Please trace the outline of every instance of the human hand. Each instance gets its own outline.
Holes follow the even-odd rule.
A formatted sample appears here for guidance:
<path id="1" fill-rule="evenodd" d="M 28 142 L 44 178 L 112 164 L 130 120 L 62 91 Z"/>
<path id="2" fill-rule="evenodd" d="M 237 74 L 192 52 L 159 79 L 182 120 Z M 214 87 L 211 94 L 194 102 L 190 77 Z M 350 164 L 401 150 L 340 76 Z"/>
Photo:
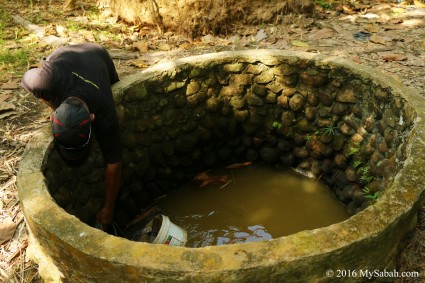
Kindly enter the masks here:
<path id="1" fill-rule="evenodd" d="M 112 221 L 113 215 L 113 210 L 109 209 L 106 207 L 102 207 L 99 211 L 96 216 L 96 222 L 101 225 L 103 231 L 104 230 L 105 230 Z"/>

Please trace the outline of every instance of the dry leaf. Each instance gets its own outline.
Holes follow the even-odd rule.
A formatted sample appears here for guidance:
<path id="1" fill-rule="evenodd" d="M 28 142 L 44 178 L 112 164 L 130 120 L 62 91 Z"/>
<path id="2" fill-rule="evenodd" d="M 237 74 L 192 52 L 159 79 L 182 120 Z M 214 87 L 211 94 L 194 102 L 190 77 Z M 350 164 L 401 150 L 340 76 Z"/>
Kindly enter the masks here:
<path id="1" fill-rule="evenodd" d="M 349 57 L 350 60 L 357 63 L 361 64 L 362 62 L 362 61 L 360 57 L 356 55 L 353 55 Z"/>
<path id="2" fill-rule="evenodd" d="M 0 106 L 2 103 L 3 102 L 9 98 L 10 98 L 10 95 L 6 94 L 1 94 L 0 97 Z"/>
<path id="3" fill-rule="evenodd" d="M 0 120 L 17 114 L 17 111 L 15 111 L 16 107 L 15 105 L 7 102 L 1 102 L 0 105 Z"/>
<path id="4" fill-rule="evenodd" d="M 275 43 L 271 45 L 274 48 L 280 49 L 284 49 L 288 48 L 288 42 L 286 40 L 282 39 L 278 39 Z"/>
<path id="5" fill-rule="evenodd" d="M 314 39 L 317 40 L 331 38 L 334 36 L 334 32 L 333 30 L 328 28 L 324 28 L 316 32 L 309 36 L 310 39 Z"/>
<path id="6" fill-rule="evenodd" d="M 140 68 L 146 68 L 150 66 L 145 60 L 141 60 L 138 59 L 134 60 L 130 60 L 128 61 L 129 65 L 134 66 Z"/>
<path id="7" fill-rule="evenodd" d="M 192 47 L 193 45 L 189 42 L 185 42 L 179 45 L 180 50 L 181 49 L 188 49 Z"/>
<path id="8" fill-rule="evenodd" d="M 140 52 L 147 52 L 149 48 L 149 44 L 143 41 L 138 41 L 133 43 L 133 47 Z"/>
<path id="9" fill-rule="evenodd" d="M 225 175 L 213 176 L 208 174 L 208 171 L 204 171 L 206 172 L 203 172 L 194 177 L 192 180 L 193 183 L 199 186 L 199 188 L 205 187 L 209 185 L 215 184 L 228 182 L 229 181 L 229 177 Z"/>
<path id="10" fill-rule="evenodd" d="M 369 24 L 365 26 L 364 29 L 369 32 L 371 33 L 375 33 L 378 32 L 379 29 L 378 26 L 371 24 Z"/>
<path id="11" fill-rule="evenodd" d="M 9 111 L 11 112 L 1 113 L 0 116 L 0 120 L 4 119 L 5 118 L 10 118 L 10 117 L 18 115 L 18 112 L 16 111 Z"/>
<path id="12" fill-rule="evenodd" d="M 216 41 L 216 38 L 212 35 L 209 34 L 204 36 L 201 39 L 201 40 L 204 44 L 208 44 L 212 43 Z"/>
<path id="13" fill-rule="evenodd" d="M 351 15 L 355 13 L 356 12 L 352 9 L 353 8 L 346 5 L 344 5 L 343 4 L 342 9 L 345 14 L 347 14 Z"/>
<path id="14" fill-rule="evenodd" d="M 393 53 L 383 52 L 379 52 L 377 53 L 383 60 L 388 61 L 402 61 L 407 60 L 407 56 L 403 54 Z"/>
<path id="15" fill-rule="evenodd" d="M 16 80 L 12 80 L 2 84 L 0 87 L 0 89 L 6 90 L 10 90 L 17 89 L 19 88 L 18 81 L 19 83 L 20 79 L 14 79 Z"/>
<path id="16" fill-rule="evenodd" d="M 92 42 L 96 42 L 95 36 L 94 36 L 93 32 L 85 30 L 79 30 L 79 34 L 81 34 L 87 41 Z"/>
<path id="17" fill-rule="evenodd" d="M 14 222 L 13 221 L 11 217 L 7 217 L 9 218 L 4 219 L 2 223 L 0 223 L 0 245 L 11 240 L 15 232 L 16 228 L 18 224 Z"/>
<path id="18" fill-rule="evenodd" d="M 252 164 L 252 162 L 243 162 L 241 163 L 236 163 L 229 165 L 224 168 L 228 169 L 235 169 L 247 166 Z"/>
<path id="19" fill-rule="evenodd" d="M 220 175 L 222 176 L 210 176 L 210 178 L 206 180 L 199 186 L 201 188 L 210 185 L 215 184 L 228 182 L 229 181 L 229 177 L 225 175 Z"/>
<path id="20" fill-rule="evenodd" d="M 193 178 L 192 181 L 196 183 L 201 183 L 208 179 L 209 177 L 209 176 L 207 172 L 209 171 L 205 171 L 205 172 L 200 173 Z"/>
<path id="21" fill-rule="evenodd" d="M 255 40 L 258 42 L 267 38 L 268 36 L 265 31 L 264 29 L 260 29 L 255 36 Z"/>
<path id="22" fill-rule="evenodd" d="M 294 46 L 300 47 L 304 47 L 308 48 L 309 46 L 309 44 L 305 42 L 297 40 L 293 40 L 292 42 L 291 40 L 291 44 Z"/>
<path id="23" fill-rule="evenodd" d="M 0 113 L 5 112 L 12 111 L 16 109 L 16 106 L 14 104 L 6 102 L 2 102 L 1 104 L 0 102 Z"/>
<path id="24" fill-rule="evenodd" d="M 170 44 L 166 43 L 160 43 L 155 47 L 159 50 L 162 51 L 168 51 L 172 49 L 172 46 Z"/>
<path id="25" fill-rule="evenodd" d="M 407 60 L 399 62 L 399 63 L 403 65 L 414 66 L 423 67 L 425 66 L 425 62 L 420 58 L 413 55 L 407 55 Z"/>
<path id="26" fill-rule="evenodd" d="M 380 44 L 385 45 L 392 41 L 391 40 L 390 38 L 381 36 L 376 34 L 372 34 L 369 38 L 369 39 L 371 42 Z"/>
<path id="27" fill-rule="evenodd" d="M 142 36 L 146 35 L 150 33 L 150 28 L 148 27 L 143 27 L 139 32 L 140 35 Z"/>

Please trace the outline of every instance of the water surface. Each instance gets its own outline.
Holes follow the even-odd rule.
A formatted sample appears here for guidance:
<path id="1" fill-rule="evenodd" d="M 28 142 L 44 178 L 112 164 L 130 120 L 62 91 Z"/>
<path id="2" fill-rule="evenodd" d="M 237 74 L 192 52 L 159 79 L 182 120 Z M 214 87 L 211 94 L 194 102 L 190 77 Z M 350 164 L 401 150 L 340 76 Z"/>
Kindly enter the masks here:
<path id="1" fill-rule="evenodd" d="M 188 231 L 188 240 L 187 247 L 199 247 L 211 245 L 218 245 L 265 240 L 292 234 L 304 230 L 322 227 L 345 220 L 349 217 L 345 208 L 336 198 L 332 196 L 328 189 L 319 182 L 296 173 L 292 170 L 278 171 L 268 168 L 251 165 L 240 168 L 208 172 L 208 176 L 221 180 L 215 184 L 205 184 L 201 187 L 190 182 L 169 193 L 166 198 L 159 203 L 165 214 L 169 216 L 171 221 Z"/>

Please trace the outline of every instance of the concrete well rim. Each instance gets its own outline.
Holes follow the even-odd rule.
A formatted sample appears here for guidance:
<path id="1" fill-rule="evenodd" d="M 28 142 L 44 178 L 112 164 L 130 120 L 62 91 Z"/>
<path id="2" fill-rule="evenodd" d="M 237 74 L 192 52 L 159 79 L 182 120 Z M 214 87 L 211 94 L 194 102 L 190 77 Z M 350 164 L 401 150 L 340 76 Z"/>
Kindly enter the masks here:
<path id="1" fill-rule="evenodd" d="M 126 265 L 139 266 L 151 270 L 193 272 L 195 267 L 197 273 L 247 269 L 271 266 L 278 262 L 294 262 L 324 253 L 340 250 L 352 243 L 375 237 L 399 218 L 412 212 L 417 207 L 418 199 L 424 198 L 424 189 L 411 183 L 420 181 L 425 175 L 425 160 L 413 160 L 416 154 L 425 151 L 425 143 L 422 142 L 425 131 L 424 114 L 421 108 L 424 104 L 416 92 L 403 86 L 391 77 L 364 66 L 340 58 L 301 52 L 293 52 L 277 50 L 255 50 L 253 51 L 225 52 L 195 56 L 153 66 L 135 75 L 125 78 L 114 87 L 114 93 L 119 93 L 139 80 L 155 76 L 160 72 L 194 62 L 216 60 L 225 58 L 252 57 L 259 61 L 271 57 L 300 58 L 317 62 L 342 65 L 359 74 L 367 76 L 380 85 L 388 87 L 411 103 L 417 114 L 417 118 L 409 136 L 408 156 L 403 167 L 386 193 L 376 204 L 342 222 L 326 227 L 301 232 L 280 238 L 259 242 L 197 248 L 173 247 L 132 242 L 125 239 L 114 237 L 91 227 L 81 222 L 75 217 L 68 214 L 54 202 L 48 191 L 41 169 L 45 154 L 51 145 L 50 127 L 46 126 L 37 132 L 23 155 L 17 180 L 21 203 L 28 225 L 35 236 L 45 233 L 52 236 L 88 256 L 103 261 L 107 260 Z M 194 266 L 192 261 L 182 261 L 182 257 L 203 258 L 218 254 L 221 259 L 202 266 Z M 331 239 L 339 236 L 338 246 L 330 241 L 321 242 L 316 239 Z M 254 262 L 247 260 L 247 254 L 257 254 L 262 253 Z M 389 210 L 384 207 L 396 204 L 397 210 Z M 117 248 L 126 252 L 116 254 Z M 369 217 L 373 215 L 382 215 L 377 218 Z M 151 260 L 146 260 L 145 255 L 149 255 Z M 35 186 L 33 180 L 40 180 Z M 341 231 L 351 231 L 342 235 Z M 59 228 L 56 223 L 62 223 Z M 43 202 L 43 206 L 37 205 Z M 66 234 L 60 231 L 64 229 Z"/>

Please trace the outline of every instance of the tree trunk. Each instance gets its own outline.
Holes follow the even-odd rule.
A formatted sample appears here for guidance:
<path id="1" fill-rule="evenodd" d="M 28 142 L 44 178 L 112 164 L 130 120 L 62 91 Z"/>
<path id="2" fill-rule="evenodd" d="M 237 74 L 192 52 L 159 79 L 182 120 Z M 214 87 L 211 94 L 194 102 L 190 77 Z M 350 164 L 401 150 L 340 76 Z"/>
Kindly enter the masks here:
<path id="1" fill-rule="evenodd" d="M 302 13 L 309 14 L 313 13 L 314 7 L 312 0 L 258 0 L 254 1 L 250 0 L 134 0 L 130 1 L 126 0 L 98 0 L 99 8 L 110 10 L 112 14 L 130 23 L 152 25 L 156 26 L 159 31 L 170 30 L 175 32 L 188 34 L 192 36 L 197 36 L 209 33 L 221 34 L 225 34 L 229 28 L 235 25 L 273 23 L 279 23 L 283 15 L 290 13 Z"/>

